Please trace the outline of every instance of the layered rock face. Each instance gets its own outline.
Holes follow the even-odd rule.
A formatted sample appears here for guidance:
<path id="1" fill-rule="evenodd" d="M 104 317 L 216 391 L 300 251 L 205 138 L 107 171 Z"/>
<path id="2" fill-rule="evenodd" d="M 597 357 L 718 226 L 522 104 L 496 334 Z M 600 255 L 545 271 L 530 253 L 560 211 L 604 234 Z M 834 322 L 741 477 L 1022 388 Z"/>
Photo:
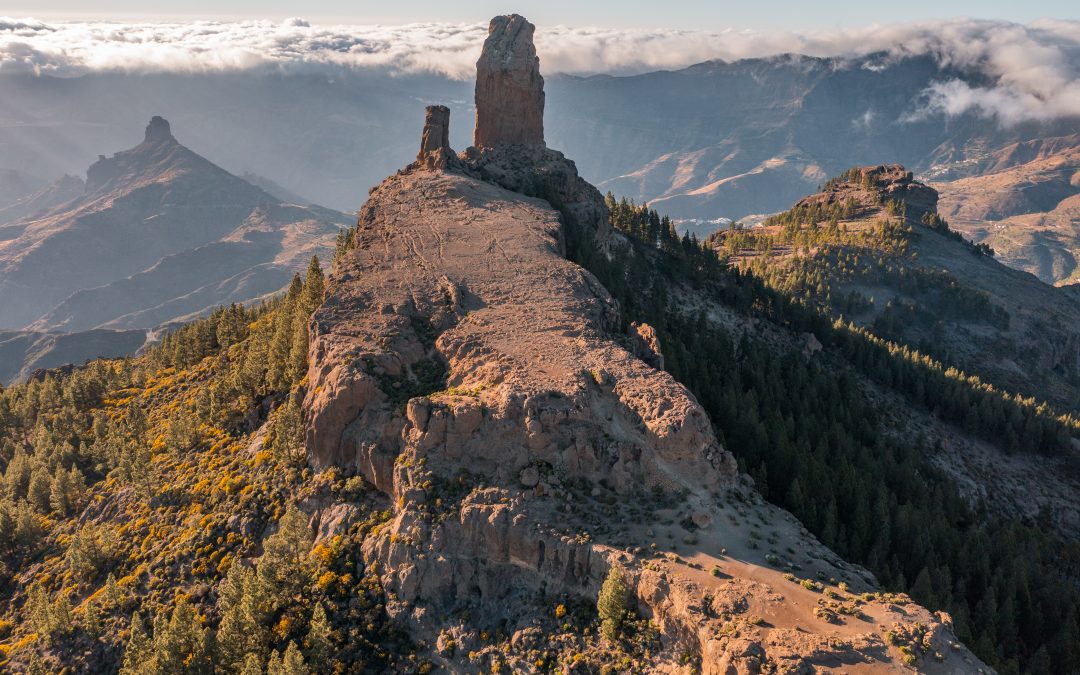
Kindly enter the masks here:
<path id="1" fill-rule="evenodd" d="M 864 585 L 866 573 L 846 565 L 809 537 L 790 516 L 762 503 L 739 477 L 734 459 L 718 442 L 706 413 L 689 392 L 665 371 L 655 330 L 635 323 L 631 335 L 620 334 L 617 306 L 595 277 L 562 256 L 564 219 L 581 217 L 562 200 L 576 198 L 580 209 L 601 200 L 563 157 L 543 148 L 515 154 L 508 145 L 470 150 L 440 170 L 426 160 L 442 150 L 441 111 L 430 109 L 419 160 L 375 188 L 360 213 L 354 248 L 341 259 L 331 276 L 328 297 L 312 319 L 306 399 L 308 461 L 316 468 L 341 467 L 356 472 L 385 494 L 393 518 L 365 543 L 365 561 L 379 570 L 389 612 L 417 636 L 438 647 L 440 665 L 453 673 L 476 670 L 464 655 L 489 644 L 481 631 L 504 630 L 519 636 L 544 624 L 552 609 L 539 598 L 571 596 L 590 604 L 612 565 L 626 570 L 634 608 L 654 621 L 664 646 L 649 668 L 672 667 L 686 652 L 699 655 L 703 673 L 754 672 L 764 667 L 874 661 L 873 651 L 889 649 L 875 633 L 854 625 L 834 635 L 806 634 L 791 617 L 780 618 L 785 598 L 762 582 L 785 583 L 778 572 L 744 562 L 757 553 L 725 560 L 720 550 L 746 538 L 736 525 L 753 510 L 828 575 Z M 695 571 L 716 565 L 717 573 L 686 574 L 654 548 L 687 526 L 694 530 Z M 734 617 L 754 611 L 774 621 L 762 636 L 724 628 Z M 926 643 L 942 650 L 950 635 L 942 620 L 922 610 L 906 614 L 931 627 Z M 564 181 L 549 185 L 548 202 L 525 194 L 546 168 L 559 167 Z M 509 26 L 527 35 L 519 16 L 494 20 L 492 38 L 501 44 Z M 814 592 L 794 585 L 782 590 L 813 607 Z M 866 605 L 873 623 L 906 619 Z M 503 53 L 533 58 L 531 46 Z M 646 516 L 638 509 L 650 503 L 663 515 Z M 533 668 L 524 652 L 514 671 Z"/>
<path id="2" fill-rule="evenodd" d="M 479 148 L 493 148 L 504 145 L 544 146 L 543 117 L 545 96 L 543 79 L 539 71 L 539 62 L 533 42 L 534 26 L 520 15 L 496 16 L 489 25 L 489 34 L 477 65 L 477 77 L 475 94 L 476 114 L 474 145 Z"/>

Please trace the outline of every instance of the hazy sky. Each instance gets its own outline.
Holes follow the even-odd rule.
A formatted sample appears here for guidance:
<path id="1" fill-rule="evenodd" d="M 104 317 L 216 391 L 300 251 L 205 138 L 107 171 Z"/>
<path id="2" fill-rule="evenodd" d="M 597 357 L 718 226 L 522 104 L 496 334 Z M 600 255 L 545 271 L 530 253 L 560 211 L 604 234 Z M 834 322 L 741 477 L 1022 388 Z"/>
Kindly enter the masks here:
<path id="1" fill-rule="evenodd" d="M 803 30 L 966 16 L 1026 23 L 1041 18 L 1080 19 L 1080 3 L 1075 0 L 904 0 L 900 2 L 875 2 L 871 0 L 845 0 L 832 2 L 743 0 L 736 2 L 693 0 L 519 0 L 515 2 L 480 0 L 353 0 L 309 0 L 302 2 L 279 0 L 176 0 L 158 5 L 141 0 L 1 0 L 0 15 L 55 19 L 119 18 L 232 19 L 302 17 L 311 21 L 361 23 L 406 23 L 416 21 L 480 22 L 494 15 L 514 11 L 541 25 L 586 25 L 645 28 L 657 27 L 708 30 L 735 28 Z"/>

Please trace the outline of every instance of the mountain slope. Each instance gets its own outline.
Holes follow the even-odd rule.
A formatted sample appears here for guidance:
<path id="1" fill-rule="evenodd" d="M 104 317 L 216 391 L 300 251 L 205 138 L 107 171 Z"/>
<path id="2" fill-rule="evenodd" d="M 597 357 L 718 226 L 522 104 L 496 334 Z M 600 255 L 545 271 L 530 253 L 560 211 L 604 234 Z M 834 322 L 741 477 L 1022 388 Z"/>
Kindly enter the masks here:
<path id="1" fill-rule="evenodd" d="M 0 386 L 22 380 L 39 370 L 56 368 L 70 364 L 80 365 L 94 359 L 119 357 L 134 354 L 146 344 L 147 334 L 141 330 L 118 331 L 100 329 L 71 334 L 67 333 L 48 333 L 29 331 L 0 331 Z"/>
<path id="2" fill-rule="evenodd" d="M 79 197 L 3 227 L 10 235 L 0 245 L 0 324 L 16 327 L 34 324 L 35 329 L 78 331 L 107 324 L 127 328 L 146 328 L 203 310 L 219 302 L 247 301 L 282 288 L 312 254 L 327 252 L 339 227 L 348 222 L 348 216 L 316 207 L 287 205 L 256 187 L 228 173 L 177 143 L 166 121 L 156 116 L 147 128 L 144 142 L 132 149 L 98 161 L 88 170 L 85 190 Z"/>
<path id="3" fill-rule="evenodd" d="M 0 169 L 0 209 L 4 208 L 11 204 L 44 187 L 45 181 L 17 170 L 8 168 L 9 169 Z"/>
<path id="4" fill-rule="evenodd" d="M 954 227 L 975 241 L 990 245 L 1005 264 L 1031 272 L 1048 284 L 1070 283 L 1077 279 L 1077 256 L 1080 249 L 1080 135 L 1074 135 L 1013 144 L 987 157 L 976 175 L 934 184 L 942 195 L 941 211 Z"/>
<path id="5" fill-rule="evenodd" d="M 825 191 L 801 200 L 793 209 L 766 221 L 764 227 L 718 233 L 713 242 L 724 252 L 775 287 L 889 339 L 903 343 L 1009 390 L 1052 402 L 1071 412 L 1080 402 L 1080 366 L 1075 347 L 1079 343 L 1080 299 L 1072 290 L 1051 288 L 1031 275 L 1000 264 L 985 250 L 963 240 L 937 213 L 938 194 L 913 178 L 902 167 L 894 165 L 854 169 L 827 183 Z"/>

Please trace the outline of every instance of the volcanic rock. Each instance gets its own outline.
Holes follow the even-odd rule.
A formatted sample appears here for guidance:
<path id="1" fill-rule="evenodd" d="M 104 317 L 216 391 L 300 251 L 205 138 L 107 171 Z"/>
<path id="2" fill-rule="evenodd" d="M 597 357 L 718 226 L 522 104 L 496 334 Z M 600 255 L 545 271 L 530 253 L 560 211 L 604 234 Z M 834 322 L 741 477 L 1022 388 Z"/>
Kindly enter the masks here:
<path id="1" fill-rule="evenodd" d="M 148 143 L 157 143 L 161 142 L 176 141 L 172 135 L 169 122 L 160 116 L 153 116 L 146 128 L 144 141 Z"/>
<path id="2" fill-rule="evenodd" d="M 475 93 L 476 121 L 473 144 L 479 148 L 492 148 L 504 145 L 521 145 L 544 146 L 543 119 L 545 94 L 543 89 L 544 81 L 539 71 L 539 62 L 533 42 L 534 26 L 523 17 L 514 14 L 492 18 L 481 56 L 477 63 L 477 77 Z"/>
<path id="3" fill-rule="evenodd" d="M 630 331 L 633 342 L 633 350 L 636 356 L 660 371 L 664 369 L 664 359 L 658 335 L 653 327 L 646 323 L 631 322 Z"/>
<path id="4" fill-rule="evenodd" d="M 435 105 L 426 107 L 425 123 L 422 134 L 421 146 L 416 161 L 423 164 L 429 169 L 445 169 L 449 160 L 453 155 L 449 142 L 450 109 L 442 105 Z"/>

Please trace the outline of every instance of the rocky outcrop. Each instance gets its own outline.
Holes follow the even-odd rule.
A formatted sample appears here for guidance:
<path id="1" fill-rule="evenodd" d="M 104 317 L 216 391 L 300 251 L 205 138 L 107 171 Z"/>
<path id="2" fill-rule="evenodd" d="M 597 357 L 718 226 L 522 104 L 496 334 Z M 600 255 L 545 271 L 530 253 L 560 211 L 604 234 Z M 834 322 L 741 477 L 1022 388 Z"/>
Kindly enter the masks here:
<path id="1" fill-rule="evenodd" d="M 312 318 L 305 408 L 309 464 L 354 471 L 385 495 L 391 519 L 364 542 L 365 562 L 379 573 L 391 615 L 442 654 L 441 664 L 453 673 L 475 669 L 463 654 L 484 649 L 489 629 L 515 634 L 507 649 L 522 644 L 552 610 L 539 599 L 555 595 L 591 602 L 612 566 L 625 569 L 635 609 L 655 622 L 664 646 L 649 667 L 697 653 L 704 673 L 750 672 L 753 667 L 847 662 L 848 651 L 889 671 L 892 662 L 874 629 L 851 625 L 849 641 L 816 630 L 813 643 L 784 611 L 784 597 L 770 583 L 812 605 L 817 592 L 789 583 L 744 546 L 749 508 L 822 575 L 865 586 L 867 574 L 837 560 L 788 515 L 762 503 L 739 478 L 735 459 L 720 444 L 704 411 L 688 390 L 664 371 L 658 335 L 650 326 L 634 324 L 631 337 L 621 332 L 617 305 L 596 278 L 562 256 L 565 227 L 601 226 L 604 202 L 561 155 L 540 146 L 477 147 L 441 168 L 425 160 L 442 151 L 442 111 L 430 109 L 419 161 L 375 187 L 361 210 L 353 245 L 330 276 L 328 296 Z M 534 52 L 519 45 L 532 28 L 517 16 L 493 21 L 493 53 L 509 53 L 511 73 Z M 678 556 L 657 549 L 657 541 L 673 548 L 676 533 L 694 552 L 693 575 L 679 568 Z M 865 603 L 868 627 L 886 621 L 887 609 Z M 761 608 L 769 629 L 740 614 Z M 905 616 L 938 626 L 924 610 Z M 511 670 L 530 669 L 535 659 L 511 665 Z M 462 653 L 454 657 L 449 634 Z"/>
<path id="2" fill-rule="evenodd" d="M 494 17 L 489 26 L 489 34 L 478 62 L 475 94 L 476 118 L 474 146 L 485 149 L 508 145 L 544 146 L 543 118 L 545 97 L 543 79 L 539 71 L 539 62 L 533 42 L 534 26 L 523 17 L 517 14 Z"/>
<path id="3" fill-rule="evenodd" d="M 841 203 L 851 199 L 860 204 L 875 206 L 897 200 L 905 205 L 907 220 L 918 223 L 924 214 L 937 212 L 938 192 L 924 183 L 915 180 L 912 173 L 899 164 L 862 167 L 858 167 L 845 175 L 846 180 L 838 181 L 826 187 L 825 191 L 803 198 L 795 206 Z"/>
<path id="4" fill-rule="evenodd" d="M 450 111 L 448 107 L 440 105 L 427 106 L 420 150 L 416 159 L 416 163 L 424 165 L 428 170 L 444 170 L 453 156 L 453 152 L 449 145 Z"/>
<path id="5" fill-rule="evenodd" d="M 175 141 L 171 133 L 171 128 L 169 122 L 160 116 L 153 116 L 145 130 L 144 142 L 151 143 L 158 143 L 162 142 Z"/>
<path id="6" fill-rule="evenodd" d="M 653 327 L 645 323 L 632 322 L 629 328 L 633 343 L 634 354 L 650 365 L 660 370 L 664 370 L 664 359 L 660 342 L 657 333 Z"/>
<path id="7" fill-rule="evenodd" d="M 894 164 L 863 168 L 862 173 L 869 183 L 879 190 L 884 201 L 900 201 L 906 205 L 908 217 L 917 220 L 925 213 L 936 213 L 938 198 L 937 191 L 921 182 L 914 180 L 912 172 L 906 170 L 902 165 Z"/>
<path id="8" fill-rule="evenodd" d="M 592 232 L 599 247 L 606 250 L 611 233 L 607 209 L 600 191 L 579 176 L 576 165 L 561 153 L 546 147 L 543 134 L 544 82 L 539 72 L 539 62 L 533 43 L 534 26 L 519 15 L 497 16 L 491 21 L 488 37 L 477 65 L 476 104 L 477 114 L 473 145 L 461 155 L 472 175 L 510 190 L 545 199 L 562 214 L 565 225 Z"/>

